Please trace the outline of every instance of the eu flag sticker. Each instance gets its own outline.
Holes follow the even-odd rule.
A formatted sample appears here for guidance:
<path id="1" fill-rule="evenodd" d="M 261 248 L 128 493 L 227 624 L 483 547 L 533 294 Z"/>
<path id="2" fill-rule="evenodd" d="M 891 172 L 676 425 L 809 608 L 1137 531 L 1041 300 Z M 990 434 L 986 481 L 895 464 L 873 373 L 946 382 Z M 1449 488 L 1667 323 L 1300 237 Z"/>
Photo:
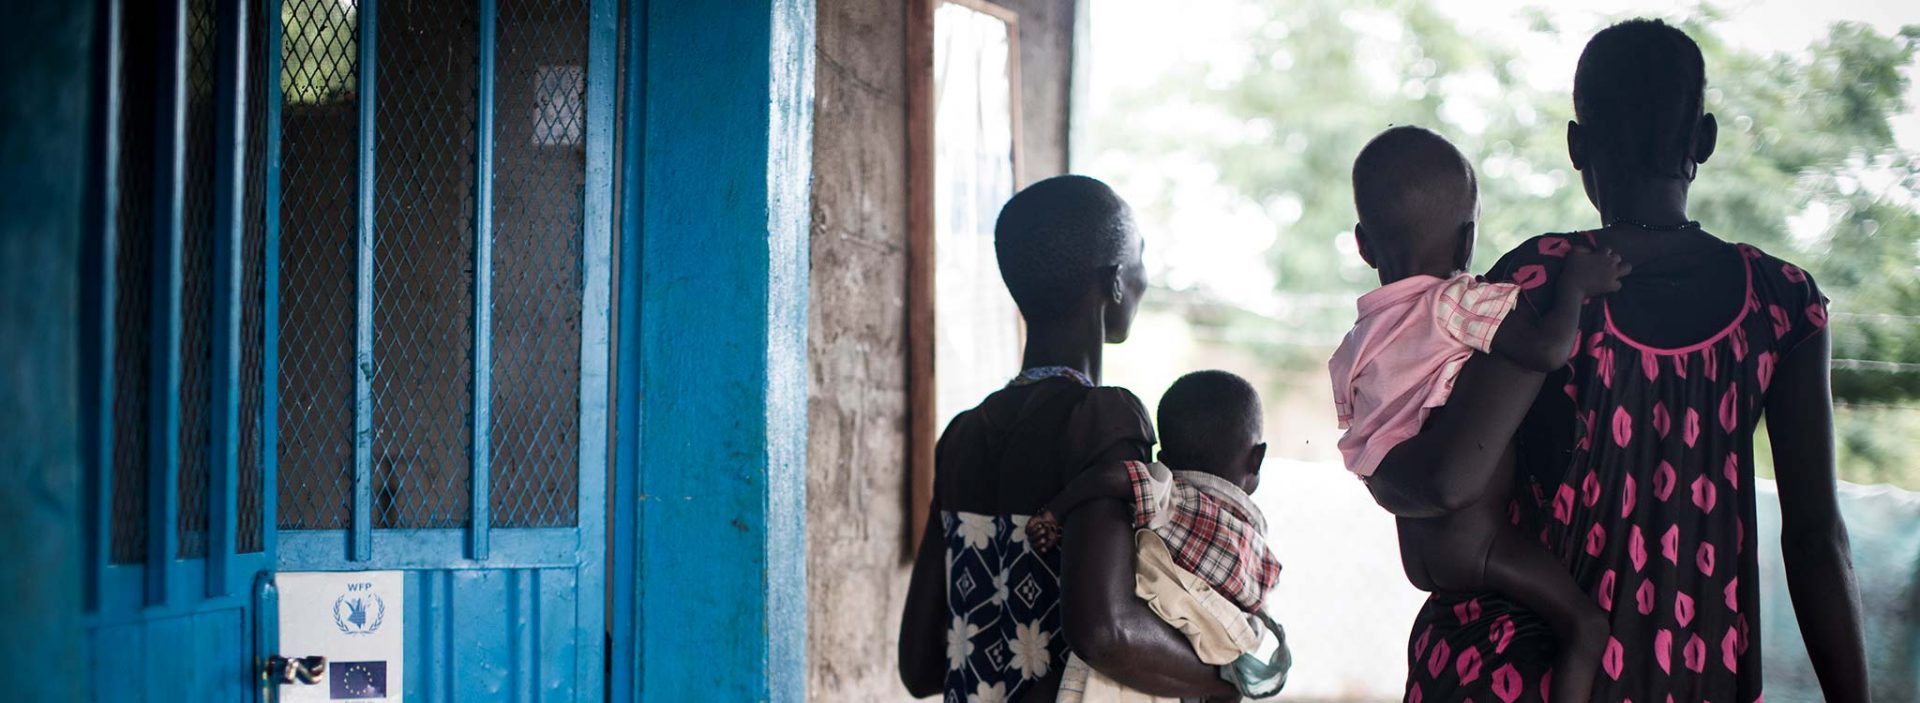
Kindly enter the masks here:
<path id="1" fill-rule="evenodd" d="M 384 699 L 387 695 L 387 661 L 366 661 L 362 662 L 334 662 L 330 668 L 330 700 Z"/>

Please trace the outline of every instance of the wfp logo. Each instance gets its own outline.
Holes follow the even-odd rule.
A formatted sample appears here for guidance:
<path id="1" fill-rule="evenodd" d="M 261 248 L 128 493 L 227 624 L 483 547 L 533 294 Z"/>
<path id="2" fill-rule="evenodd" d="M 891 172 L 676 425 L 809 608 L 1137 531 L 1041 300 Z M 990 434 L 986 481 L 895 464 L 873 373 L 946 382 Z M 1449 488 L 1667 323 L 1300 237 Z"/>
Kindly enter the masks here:
<path id="1" fill-rule="evenodd" d="M 332 608 L 335 624 L 341 633 L 349 635 L 365 635 L 377 632 L 383 623 L 386 609 L 383 599 L 376 593 L 369 591 L 361 591 L 350 587 L 350 591 L 338 597 Z"/>

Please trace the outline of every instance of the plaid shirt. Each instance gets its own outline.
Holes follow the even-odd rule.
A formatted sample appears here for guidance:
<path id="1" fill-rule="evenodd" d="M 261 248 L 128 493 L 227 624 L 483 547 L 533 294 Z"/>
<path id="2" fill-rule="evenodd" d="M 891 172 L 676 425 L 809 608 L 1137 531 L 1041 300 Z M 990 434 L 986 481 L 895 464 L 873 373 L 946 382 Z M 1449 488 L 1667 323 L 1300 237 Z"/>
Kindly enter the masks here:
<path id="1" fill-rule="evenodd" d="M 1515 306 L 1519 290 L 1518 286 L 1507 284 L 1485 283 L 1466 276 L 1450 279 L 1440 291 L 1434 314 L 1439 325 L 1448 335 L 1475 350 L 1490 353 L 1493 339 L 1499 327 Z"/>
<path id="2" fill-rule="evenodd" d="M 1151 529 L 1164 540 L 1176 564 L 1198 576 L 1247 612 L 1260 612 L 1266 594 L 1276 584 L 1281 567 L 1264 542 L 1264 517 L 1240 488 L 1212 474 L 1186 471 L 1170 472 L 1163 464 L 1126 463 L 1131 488 L 1135 529 Z"/>

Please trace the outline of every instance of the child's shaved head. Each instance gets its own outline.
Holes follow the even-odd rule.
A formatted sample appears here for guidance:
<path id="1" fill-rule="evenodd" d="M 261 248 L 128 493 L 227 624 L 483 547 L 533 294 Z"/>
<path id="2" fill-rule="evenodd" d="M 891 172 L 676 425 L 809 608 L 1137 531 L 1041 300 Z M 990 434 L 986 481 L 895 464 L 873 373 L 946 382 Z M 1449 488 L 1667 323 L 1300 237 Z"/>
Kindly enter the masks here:
<path id="1" fill-rule="evenodd" d="M 1387 130 L 1368 143 L 1355 160 L 1352 177 L 1355 202 L 1360 225 L 1375 249 L 1390 247 L 1414 257 L 1449 255 L 1455 250 L 1462 225 L 1476 220 L 1477 188 L 1472 166 L 1460 151 L 1440 135 L 1421 127 L 1399 126 Z"/>
<path id="2" fill-rule="evenodd" d="M 1261 441 L 1262 409 L 1258 393 L 1250 383 L 1235 374 L 1218 370 L 1204 370 L 1183 375 L 1166 391 L 1159 403 L 1157 419 L 1161 443 L 1161 461 L 1176 470 L 1195 470 L 1214 474 L 1238 482 L 1248 469 L 1242 461 L 1249 449 Z"/>

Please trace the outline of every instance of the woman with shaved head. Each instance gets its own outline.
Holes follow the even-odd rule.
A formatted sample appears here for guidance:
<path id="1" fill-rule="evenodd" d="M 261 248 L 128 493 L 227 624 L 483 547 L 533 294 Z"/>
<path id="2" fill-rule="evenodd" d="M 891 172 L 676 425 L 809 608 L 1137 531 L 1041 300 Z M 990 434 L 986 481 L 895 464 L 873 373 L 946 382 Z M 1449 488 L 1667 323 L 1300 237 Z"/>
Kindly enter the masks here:
<path id="1" fill-rule="evenodd" d="M 1368 484 L 1382 504 L 1399 515 L 1432 514 L 1451 489 L 1422 467 L 1442 456 L 1490 477 L 1506 445 L 1498 430 L 1515 433 L 1512 522 L 1547 546 L 1604 613 L 1609 630 L 1592 699 L 1600 701 L 1755 703 L 1762 700 L 1758 559 L 1753 438 L 1766 419 L 1784 522 L 1781 549 L 1794 608 L 1827 701 L 1869 700 L 1859 601 L 1835 490 L 1826 300 L 1806 271 L 1748 245 L 1725 242 L 1687 215 L 1688 188 L 1715 148 L 1716 123 L 1703 109 L 1704 69 L 1700 49 L 1681 31 L 1658 21 L 1635 20 L 1604 29 L 1586 45 L 1575 78 L 1576 121 L 1568 125 L 1568 151 L 1603 224 L 1596 231 L 1538 236 L 1506 255 L 1487 278 L 1519 285 L 1521 305 L 1544 311 L 1552 305 L 1569 251 L 1581 246 L 1610 248 L 1634 268 L 1617 292 L 1583 305 L 1580 343 L 1564 367 L 1548 376 L 1537 398 L 1514 399 L 1512 389 L 1539 382 L 1530 372 L 1485 354 L 1468 361 L 1449 404 L 1383 461 Z M 1495 593 L 1442 593 L 1430 598 L 1411 632 L 1407 701 L 1539 701 L 1550 687 L 1553 640 L 1538 617 Z M 1524 421 L 1515 409 L 1530 402 Z"/>

